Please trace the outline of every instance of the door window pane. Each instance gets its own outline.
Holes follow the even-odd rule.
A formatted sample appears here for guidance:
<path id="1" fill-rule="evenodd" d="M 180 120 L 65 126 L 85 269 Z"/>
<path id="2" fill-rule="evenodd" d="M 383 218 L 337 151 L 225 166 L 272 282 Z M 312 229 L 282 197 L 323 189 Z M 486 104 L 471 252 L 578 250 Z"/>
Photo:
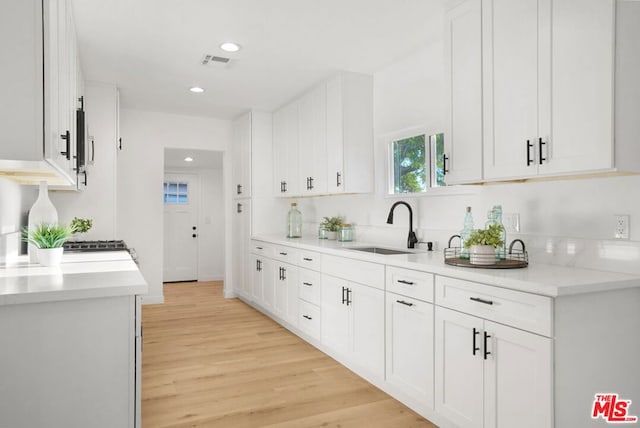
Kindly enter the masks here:
<path id="1" fill-rule="evenodd" d="M 166 204 L 188 204 L 188 183 L 182 182 L 164 182 L 163 187 L 163 202 Z"/>

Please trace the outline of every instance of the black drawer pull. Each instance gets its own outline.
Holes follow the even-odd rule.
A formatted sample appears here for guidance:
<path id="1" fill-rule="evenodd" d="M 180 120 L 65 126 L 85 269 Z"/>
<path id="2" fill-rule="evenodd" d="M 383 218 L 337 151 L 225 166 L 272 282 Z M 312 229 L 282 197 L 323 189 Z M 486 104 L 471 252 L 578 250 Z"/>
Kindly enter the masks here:
<path id="1" fill-rule="evenodd" d="M 308 286 L 313 286 L 313 285 L 312 283 L 304 282 L 303 281 L 303 285 Z"/>
<path id="2" fill-rule="evenodd" d="M 263 247 L 256 247 L 257 250 L 263 250 Z"/>
<path id="3" fill-rule="evenodd" d="M 306 258 L 306 257 L 302 259 L 305 261 L 309 261 L 310 262 L 314 260 L 310 258 Z"/>
<path id="4" fill-rule="evenodd" d="M 409 285 L 414 285 L 415 283 L 410 281 L 402 280 L 397 280 L 398 283 Z"/>
<path id="5" fill-rule="evenodd" d="M 470 300 L 481 303 L 489 305 L 493 305 L 493 301 L 481 299 L 481 298 L 474 297 L 470 297 Z"/>
<path id="6" fill-rule="evenodd" d="M 278 254 L 285 256 L 287 256 L 287 253 L 285 252 L 281 252 Z"/>
<path id="7" fill-rule="evenodd" d="M 415 305 L 412 303 L 411 303 L 401 300 L 396 300 L 397 303 L 405 305 L 410 307 L 413 306 Z"/>
<path id="8" fill-rule="evenodd" d="M 310 320 L 312 320 L 312 317 L 305 315 L 303 315 L 303 318 Z"/>

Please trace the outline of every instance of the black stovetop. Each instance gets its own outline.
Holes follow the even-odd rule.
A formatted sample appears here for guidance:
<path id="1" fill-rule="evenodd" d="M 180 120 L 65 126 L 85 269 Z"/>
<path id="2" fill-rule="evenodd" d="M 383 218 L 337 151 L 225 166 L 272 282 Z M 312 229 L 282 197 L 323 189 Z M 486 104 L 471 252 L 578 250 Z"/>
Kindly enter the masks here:
<path id="1" fill-rule="evenodd" d="M 64 250 L 68 252 L 84 252 L 107 251 L 129 250 L 123 240 L 108 240 L 106 241 L 67 241 L 64 245 Z"/>

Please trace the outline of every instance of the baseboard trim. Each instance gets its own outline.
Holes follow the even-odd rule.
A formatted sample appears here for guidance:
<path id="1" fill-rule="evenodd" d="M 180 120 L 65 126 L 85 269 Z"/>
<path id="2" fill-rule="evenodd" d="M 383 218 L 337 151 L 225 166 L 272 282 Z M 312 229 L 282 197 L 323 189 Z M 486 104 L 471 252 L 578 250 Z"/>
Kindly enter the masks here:
<path id="1" fill-rule="evenodd" d="M 144 305 L 151 304 L 163 304 L 164 302 L 164 296 L 162 295 L 143 295 L 142 298 L 142 302 L 140 302 Z"/>

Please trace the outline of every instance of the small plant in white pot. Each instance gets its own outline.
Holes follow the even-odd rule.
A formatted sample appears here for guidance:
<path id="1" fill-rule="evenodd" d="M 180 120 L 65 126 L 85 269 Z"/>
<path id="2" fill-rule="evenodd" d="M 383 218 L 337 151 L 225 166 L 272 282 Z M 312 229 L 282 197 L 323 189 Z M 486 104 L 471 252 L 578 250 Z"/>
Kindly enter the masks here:
<path id="1" fill-rule="evenodd" d="M 71 222 L 70 226 L 73 231 L 74 238 L 78 238 L 87 232 L 92 228 L 93 223 L 92 219 L 86 219 L 82 218 L 74 217 Z"/>
<path id="2" fill-rule="evenodd" d="M 71 236 L 74 231 L 71 227 L 65 225 L 49 224 L 40 224 L 30 231 L 27 227 L 23 229 L 23 239 L 36 247 L 38 263 L 45 266 L 56 266 L 61 263 L 63 252 L 63 245 Z"/>
<path id="3" fill-rule="evenodd" d="M 464 244 L 465 248 L 469 249 L 470 261 L 471 264 L 482 265 L 491 265 L 496 263 L 496 248 L 504 244 L 502 238 L 503 226 L 499 224 L 490 224 L 487 229 L 480 229 L 474 230 Z"/>
<path id="4" fill-rule="evenodd" d="M 320 225 L 326 232 L 327 239 L 331 239 L 335 240 L 337 237 L 337 233 L 344 220 L 341 216 L 335 216 L 333 217 L 324 217 Z"/>

